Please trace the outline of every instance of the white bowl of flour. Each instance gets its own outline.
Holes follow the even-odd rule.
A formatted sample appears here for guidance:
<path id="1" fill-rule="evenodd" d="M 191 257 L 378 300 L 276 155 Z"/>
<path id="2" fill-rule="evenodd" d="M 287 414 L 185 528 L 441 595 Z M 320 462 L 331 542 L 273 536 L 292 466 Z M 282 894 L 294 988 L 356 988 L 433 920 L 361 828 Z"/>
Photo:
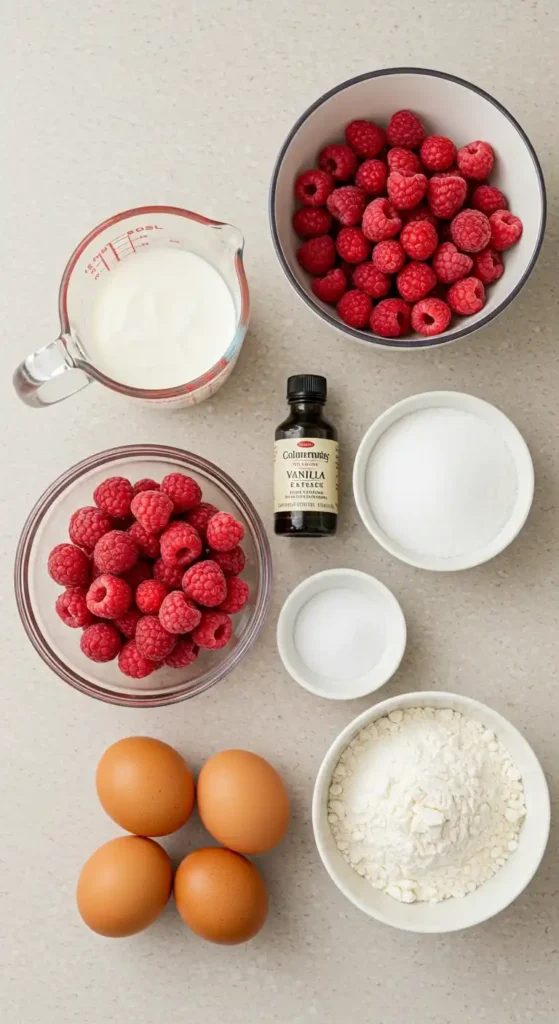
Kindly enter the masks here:
<path id="1" fill-rule="evenodd" d="M 339 889 L 354 905 L 372 917 L 403 930 L 427 933 L 442 933 L 470 927 L 498 914 L 522 892 L 539 866 L 549 836 L 550 804 L 546 778 L 532 749 L 516 728 L 491 708 L 465 696 L 435 691 L 408 694 L 383 701 L 353 720 L 331 745 L 318 772 L 313 798 L 313 824 L 315 839 L 323 864 Z"/>

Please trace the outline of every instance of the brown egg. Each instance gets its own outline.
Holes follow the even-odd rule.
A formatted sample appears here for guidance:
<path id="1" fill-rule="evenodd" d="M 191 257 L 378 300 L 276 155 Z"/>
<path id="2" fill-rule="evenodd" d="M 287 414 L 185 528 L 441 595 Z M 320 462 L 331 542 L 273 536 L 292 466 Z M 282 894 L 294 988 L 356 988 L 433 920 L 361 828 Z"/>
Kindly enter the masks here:
<path id="1" fill-rule="evenodd" d="M 230 850 L 222 848 L 202 848 L 191 853 L 182 861 L 175 875 L 174 894 L 177 908 L 186 925 L 198 935 L 209 941 L 222 944 L 238 944 L 251 939 L 262 927 L 266 919 L 268 906 L 267 890 L 261 875 L 254 865 L 244 857 Z"/>
<path id="2" fill-rule="evenodd" d="M 99 934 L 109 937 L 125 937 L 141 931 L 154 922 L 168 901 L 172 885 L 172 865 L 169 857 L 160 845 L 150 839 L 133 836 L 125 836 L 113 840 L 103 845 L 91 856 L 82 869 L 78 882 L 76 895 L 79 913 L 88 927 Z"/>
<path id="3" fill-rule="evenodd" d="M 289 799 L 281 777 L 269 763 L 257 755 L 244 750 L 226 750 L 210 758 L 203 767 L 198 780 L 197 789 L 198 809 L 204 825 L 211 835 L 226 847 L 244 854 L 258 854 L 266 852 L 279 843 L 286 833 L 289 822 Z"/>
<path id="4" fill-rule="evenodd" d="M 177 751 L 166 743 L 147 737 L 138 736 L 121 739 L 106 750 L 99 763 L 96 776 L 96 787 L 101 804 L 109 816 L 126 831 L 143 836 L 161 836 L 170 834 L 181 827 L 188 819 L 194 806 L 195 790 L 192 774 L 187 764 Z"/>

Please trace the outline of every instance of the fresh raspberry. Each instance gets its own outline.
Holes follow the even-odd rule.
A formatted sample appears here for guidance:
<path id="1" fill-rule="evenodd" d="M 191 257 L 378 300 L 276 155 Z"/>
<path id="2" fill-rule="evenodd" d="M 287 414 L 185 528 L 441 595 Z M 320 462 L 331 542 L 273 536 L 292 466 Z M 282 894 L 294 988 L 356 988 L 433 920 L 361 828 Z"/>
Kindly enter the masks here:
<path id="1" fill-rule="evenodd" d="M 368 258 L 371 248 L 371 243 L 367 239 L 359 227 L 344 227 L 338 234 L 336 240 L 336 246 L 338 253 L 342 259 L 349 263 L 354 264 L 362 262 Z"/>
<path id="2" fill-rule="evenodd" d="M 397 273 L 404 265 L 406 258 L 403 248 L 399 241 L 392 239 L 387 239 L 376 244 L 373 250 L 372 257 L 372 263 L 377 269 L 386 274 Z"/>
<path id="3" fill-rule="evenodd" d="M 161 557 L 153 564 L 153 577 L 158 580 L 164 583 L 171 589 L 175 589 L 181 586 L 184 573 L 184 569 L 180 567 L 171 567 L 166 565 Z"/>
<path id="4" fill-rule="evenodd" d="M 68 589 L 58 596 L 55 606 L 57 614 L 64 623 L 71 628 L 79 628 L 87 626 L 93 623 L 94 619 L 87 606 L 86 599 L 87 591 L 85 587 L 75 587 Z"/>
<path id="5" fill-rule="evenodd" d="M 372 305 L 372 300 L 366 293 L 357 289 L 351 289 L 344 294 L 337 304 L 336 309 L 341 320 L 349 326 L 358 329 L 364 328 L 367 324 L 371 313 Z"/>
<path id="6" fill-rule="evenodd" d="M 118 666 L 121 672 L 125 675 L 132 678 L 137 679 L 145 678 L 155 671 L 157 667 L 153 660 L 148 659 L 141 654 L 138 648 L 136 639 L 127 641 L 123 646 L 118 657 Z"/>
<path id="7" fill-rule="evenodd" d="M 333 144 L 327 146 L 319 153 L 318 160 L 318 164 L 320 169 L 332 175 L 333 178 L 338 181 L 347 181 L 354 177 L 358 163 L 355 153 L 349 146 L 341 144 Z"/>
<path id="8" fill-rule="evenodd" d="M 370 159 L 376 157 L 384 147 L 386 140 L 386 135 L 383 129 L 375 123 L 365 120 L 356 120 L 347 125 L 345 132 L 345 138 L 348 145 L 359 156 L 366 159 Z"/>
<path id="9" fill-rule="evenodd" d="M 210 559 L 191 566 L 184 574 L 182 581 L 182 587 L 187 596 L 198 604 L 204 607 L 216 607 L 225 599 L 227 591 L 224 573 L 218 564 Z"/>
<path id="10" fill-rule="evenodd" d="M 485 291 L 483 283 L 476 277 L 470 276 L 455 283 L 448 289 L 447 296 L 447 302 L 453 312 L 462 315 L 467 315 L 474 314 L 480 311 L 485 304 Z"/>
<path id="11" fill-rule="evenodd" d="M 492 235 L 492 227 L 486 215 L 477 210 L 465 209 L 455 216 L 451 223 L 451 232 L 452 240 L 459 249 L 465 252 L 477 252 L 488 246 Z"/>
<path id="12" fill-rule="evenodd" d="M 176 590 L 167 595 L 164 599 L 159 610 L 159 621 L 168 632 L 173 634 L 190 633 L 200 622 L 203 612 L 181 591 Z"/>
<path id="13" fill-rule="evenodd" d="M 103 573 L 109 573 L 115 575 L 120 575 L 131 569 L 138 562 L 139 553 L 137 544 L 129 534 L 120 530 L 111 530 L 98 541 L 94 549 L 94 560 L 97 567 L 101 569 Z"/>
<path id="14" fill-rule="evenodd" d="M 405 174 L 399 171 L 395 171 L 388 174 L 387 189 L 389 198 L 395 208 L 399 210 L 411 209 L 419 204 L 427 192 L 427 179 L 425 175 L 420 173 L 410 174 Z"/>
<path id="15" fill-rule="evenodd" d="M 239 545 L 232 550 L 227 552 L 217 552 L 213 553 L 213 559 L 219 565 L 226 576 L 233 576 L 240 575 L 244 570 L 246 563 L 246 558 L 243 550 Z"/>
<path id="16" fill-rule="evenodd" d="M 402 219 L 390 201 L 385 198 L 378 198 L 369 203 L 364 212 L 362 222 L 362 229 L 365 237 L 373 241 L 379 241 L 390 238 L 398 234 L 402 226 Z"/>
<path id="17" fill-rule="evenodd" d="M 372 262 L 366 262 L 355 268 L 353 276 L 353 285 L 374 299 L 379 299 L 385 297 L 389 292 L 391 285 L 391 278 L 386 274 L 376 268 Z"/>
<path id="18" fill-rule="evenodd" d="M 138 522 L 134 522 L 126 532 L 136 544 L 141 554 L 148 558 L 155 559 L 160 556 L 160 540 L 157 535 L 148 533 L 142 525 Z"/>
<path id="19" fill-rule="evenodd" d="M 432 297 L 421 300 L 413 306 L 411 314 L 411 324 L 414 331 L 428 337 L 440 334 L 448 327 L 451 317 L 451 311 L 447 303 L 440 299 Z"/>
<path id="20" fill-rule="evenodd" d="M 216 551 L 230 551 L 242 541 L 245 531 L 243 525 L 226 512 L 220 512 L 210 519 L 207 530 L 207 540 L 209 547 Z"/>
<path id="21" fill-rule="evenodd" d="M 198 648 L 190 636 L 180 636 L 173 650 L 164 660 L 165 665 L 172 668 L 184 668 L 195 662 L 198 656 Z"/>
<path id="22" fill-rule="evenodd" d="M 142 612 L 136 608 L 131 608 L 126 612 L 119 616 L 114 620 L 114 624 L 121 634 L 127 639 L 133 639 L 135 636 L 137 625 L 142 616 Z"/>
<path id="23" fill-rule="evenodd" d="M 148 533 L 160 533 L 168 523 L 174 508 L 172 500 L 167 495 L 157 491 L 144 491 L 134 496 L 131 505 L 131 510 L 137 521 L 141 523 Z"/>
<path id="24" fill-rule="evenodd" d="M 361 189 L 351 185 L 347 185 L 336 189 L 329 196 L 327 202 L 327 208 L 334 218 L 344 226 L 353 226 L 360 223 L 366 203 L 366 198 L 365 194 Z"/>
<path id="25" fill-rule="evenodd" d="M 390 146 L 403 147 L 411 149 L 419 149 L 425 136 L 425 130 L 419 118 L 409 110 L 401 110 L 391 116 L 386 132 L 386 138 Z"/>
<path id="26" fill-rule="evenodd" d="M 499 253 L 489 247 L 475 254 L 473 258 L 473 266 L 474 276 L 478 277 L 484 284 L 489 284 L 499 279 L 502 275 L 504 271 L 504 265 Z"/>
<path id="27" fill-rule="evenodd" d="M 187 514 L 185 518 L 186 522 L 195 529 L 203 540 L 205 540 L 208 522 L 219 510 L 215 505 L 205 502 L 201 502 L 198 506 Z"/>
<path id="28" fill-rule="evenodd" d="M 522 221 L 507 210 L 499 210 L 492 214 L 489 219 L 491 235 L 491 244 L 493 248 L 499 251 L 503 251 L 509 248 L 519 240 L 523 231 L 523 226 Z"/>
<path id="29" fill-rule="evenodd" d="M 452 242 L 444 242 L 437 250 L 432 261 L 432 265 L 439 281 L 445 284 L 450 284 L 468 275 L 472 269 L 473 261 L 471 257 L 465 254 L 460 252 Z"/>
<path id="30" fill-rule="evenodd" d="M 325 208 L 303 207 L 295 211 L 292 220 L 293 227 L 299 238 L 306 239 L 316 237 L 326 234 L 330 231 L 332 224 L 332 216 Z"/>
<path id="31" fill-rule="evenodd" d="M 112 521 L 107 514 L 97 507 L 83 507 L 74 512 L 70 519 L 69 532 L 70 540 L 76 545 L 91 553 L 100 538 L 112 528 Z"/>
<path id="32" fill-rule="evenodd" d="M 166 565 L 185 568 L 199 558 L 202 551 L 202 541 L 197 531 L 190 525 L 185 522 L 177 521 L 170 524 L 161 536 L 161 556 Z"/>
<path id="33" fill-rule="evenodd" d="M 329 195 L 334 190 L 334 179 L 332 175 L 322 170 L 311 169 L 303 172 L 296 178 L 294 189 L 296 198 L 305 206 L 324 206 Z"/>
<path id="34" fill-rule="evenodd" d="M 210 650 L 217 650 L 221 649 L 227 645 L 232 635 L 232 622 L 229 616 L 225 613 L 221 611 L 208 612 L 203 614 L 200 624 L 192 633 L 192 640 L 200 647 Z"/>
<path id="35" fill-rule="evenodd" d="M 145 615 L 137 624 L 135 640 L 139 653 L 152 662 L 160 662 L 171 653 L 176 641 L 176 637 L 163 628 L 157 616 L 153 615 Z"/>
<path id="36" fill-rule="evenodd" d="M 160 484 L 154 480 L 150 478 L 142 478 L 133 485 L 133 492 L 134 496 L 137 494 L 147 490 L 160 490 Z"/>
<path id="37" fill-rule="evenodd" d="M 249 588 L 247 583 L 243 580 L 235 576 L 227 578 L 227 595 L 225 599 L 219 606 L 219 610 L 231 614 L 235 614 L 242 610 L 249 598 Z"/>
<path id="38" fill-rule="evenodd" d="M 484 184 L 476 187 L 471 198 L 471 204 L 473 208 L 485 213 L 488 217 L 493 213 L 499 210 L 507 209 L 509 204 L 507 198 L 499 189 L 494 186 Z"/>
<path id="39" fill-rule="evenodd" d="M 193 478 L 179 472 L 166 475 L 161 483 L 161 492 L 167 495 L 172 501 L 174 508 L 174 512 L 179 514 L 184 513 L 193 509 L 200 503 L 202 495 L 202 491 L 199 485 Z"/>
<path id="40" fill-rule="evenodd" d="M 456 148 L 453 142 L 447 137 L 433 135 L 426 138 L 421 145 L 420 153 L 421 159 L 425 167 L 431 171 L 445 171 L 452 167 L 456 156 Z"/>
<path id="41" fill-rule="evenodd" d="M 431 211 L 438 217 L 448 219 L 452 218 L 463 205 L 465 201 L 467 192 L 467 184 L 463 177 L 456 175 L 441 175 L 433 175 L 428 184 L 428 201 Z"/>
<path id="42" fill-rule="evenodd" d="M 355 178 L 355 185 L 362 190 L 367 195 L 380 195 L 385 191 L 388 172 L 387 166 L 382 160 L 376 159 L 371 159 L 363 162 L 358 169 Z"/>
<path id="43" fill-rule="evenodd" d="M 407 255 L 411 258 L 417 260 L 425 260 L 431 257 L 437 248 L 438 242 L 438 235 L 436 230 L 430 222 L 426 220 L 421 220 L 417 221 L 412 221 L 404 227 L 400 235 L 400 242 Z"/>
<path id="44" fill-rule="evenodd" d="M 96 505 L 111 517 L 117 519 L 124 519 L 130 512 L 130 507 L 133 494 L 132 484 L 126 478 L 117 476 L 106 479 L 95 489 L 93 497 Z"/>
<path id="45" fill-rule="evenodd" d="M 381 301 L 373 309 L 370 322 L 372 332 L 377 335 L 388 338 L 398 338 L 408 333 L 410 326 L 410 308 L 406 302 L 397 298 L 389 298 Z"/>
<path id="46" fill-rule="evenodd" d="M 312 238 L 303 243 L 297 250 L 297 260 L 303 268 L 314 276 L 321 276 L 325 274 L 334 266 L 336 257 L 336 251 L 334 241 L 330 235 L 326 234 L 315 238 Z"/>
<path id="47" fill-rule="evenodd" d="M 86 628 L 80 637 L 80 648 L 83 654 L 91 660 L 100 663 L 111 661 L 115 658 L 121 649 L 122 641 L 117 629 L 111 624 L 105 623 L 96 623 Z"/>
<path id="48" fill-rule="evenodd" d="M 134 566 L 123 575 L 123 577 L 130 586 L 133 591 L 145 580 L 151 579 L 153 575 L 152 566 L 150 563 L 144 560 L 139 560 Z"/>
<path id="49" fill-rule="evenodd" d="M 397 275 L 397 284 L 398 290 L 403 299 L 413 303 L 417 302 L 424 298 L 435 286 L 437 282 L 437 278 L 435 272 L 427 263 L 411 261 Z"/>
<path id="50" fill-rule="evenodd" d="M 478 140 L 470 143 L 458 150 L 457 155 L 457 163 L 460 170 L 466 178 L 482 181 L 488 177 L 493 167 L 494 161 L 494 153 L 492 147 L 486 142 Z"/>
<path id="51" fill-rule="evenodd" d="M 132 591 L 128 583 L 124 580 L 108 573 L 104 573 L 92 582 L 87 592 L 86 599 L 87 607 L 92 614 L 101 618 L 114 619 L 128 611 L 132 603 L 133 598 Z"/>
<path id="52" fill-rule="evenodd" d="M 438 230 L 440 221 L 423 202 L 411 210 L 403 212 L 402 217 L 403 222 L 406 224 L 419 221 L 426 221 L 431 224 L 434 228 Z"/>
<path id="53" fill-rule="evenodd" d="M 402 173 L 414 174 L 421 170 L 421 163 L 416 153 L 409 149 L 400 147 L 394 147 L 388 151 L 387 157 L 387 161 L 390 171 L 398 171 Z"/>
<path id="54" fill-rule="evenodd" d="M 90 576 L 90 564 L 87 555 L 80 548 L 68 543 L 60 543 L 51 552 L 48 559 L 48 573 L 55 582 L 65 587 L 72 587 L 87 584 Z"/>
<path id="55" fill-rule="evenodd" d="M 314 294 L 322 301 L 327 303 L 334 304 L 338 301 L 347 289 L 347 280 L 346 276 L 341 268 L 335 268 L 323 277 L 319 277 L 311 279 L 311 287 Z M 346 230 L 354 230 L 352 229 L 343 229 Z"/>
<path id="56" fill-rule="evenodd" d="M 166 584 L 159 580 L 151 579 L 142 582 L 137 588 L 135 592 L 135 600 L 137 608 L 144 614 L 149 615 L 154 615 L 158 613 L 164 598 L 169 594 L 169 589 Z"/>

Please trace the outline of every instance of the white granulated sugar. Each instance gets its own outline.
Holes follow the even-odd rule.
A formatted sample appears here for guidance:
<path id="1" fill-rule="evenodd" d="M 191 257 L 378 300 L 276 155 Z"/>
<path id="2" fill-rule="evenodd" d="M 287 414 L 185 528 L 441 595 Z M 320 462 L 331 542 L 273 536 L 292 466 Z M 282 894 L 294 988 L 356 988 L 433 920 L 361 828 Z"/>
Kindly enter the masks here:
<path id="1" fill-rule="evenodd" d="M 385 611 L 380 598 L 344 587 L 335 587 L 317 594 L 304 605 L 297 617 L 294 628 L 294 644 L 301 659 L 309 670 L 326 680 L 343 681 L 358 679 L 372 670 L 379 661 L 385 649 L 386 637 Z"/>
<path id="2" fill-rule="evenodd" d="M 476 552 L 496 538 L 510 517 L 517 497 L 518 483 L 516 469 L 511 452 L 499 433 L 488 423 L 474 414 L 453 408 L 438 407 L 418 411 L 405 416 L 388 428 L 373 449 L 366 472 L 366 489 L 369 505 L 379 526 L 388 537 L 407 551 L 438 558 L 452 558 Z"/>
<path id="3" fill-rule="evenodd" d="M 427 901 L 435 903 L 450 897 L 463 897 L 492 877 L 516 848 L 521 825 L 526 812 L 521 775 L 508 752 L 491 730 L 453 710 L 426 707 L 394 711 L 362 730 L 346 748 L 333 772 L 328 807 L 328 820 L 339 850 L 355 871 L 375 887 L 403 902 Z"/>

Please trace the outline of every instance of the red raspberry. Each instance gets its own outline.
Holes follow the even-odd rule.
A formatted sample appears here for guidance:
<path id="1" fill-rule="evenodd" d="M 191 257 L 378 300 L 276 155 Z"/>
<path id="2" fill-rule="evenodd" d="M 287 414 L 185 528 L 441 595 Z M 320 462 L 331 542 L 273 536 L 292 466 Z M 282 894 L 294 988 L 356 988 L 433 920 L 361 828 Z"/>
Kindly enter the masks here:
<path id="1" fill-rule="evenodd" d="M 126 639 L 134 639 L 137 625 L 142 616 L 142 612 L 136 608 L 131 608 L 131 609 L 115 619 L 114 624 L 121 634 L 123 634 Z"/>
<path id="2" fill-rule="evenodd" d="M 173 567 L 182 566 L 183 570 L 200 556 L 202 549 L 202 541 L 199 534 L 192 526 L 185 522 L 178 521 L 170 524 L 161 536 L 161 556 L 166 565 Z"/>
<path id="3" fill-rule="evenodd" d="M 178 640 L 173 650 L 164 660 L 165 665 L 172 668 L 184 668 L 195 662 L 198 656 L 198 649 L 190 636 L 181 636 Z"/>
<path id="4" fill-rule="evenodd" d="M 139 560 L 130 570 L 122 576 L 131 587 L 133 591 L 145 580 L 151 579 L 153 575 L 152 567 L 151 564 L 144 560 Z"/>
<path id="5" fill-rule="evenodd" d="M 175 567 L 171 567 L 166 565 L 161 557 L 153 564 L 153 577 L 158 580 L 164 583 L 171 589 L 175 589 L 181 586 L 184 573 L 184 569 L 179 566 Z"/>
<path id="6" fill-rule="evenodd" d="M 192 640 L 200 647 L 210 650 L 217 650 L 221 649 L 227 645 L 232 635 L 232 623 L 230 618 L 226 613 L 219 611 L 203 613 L 200 625 L 192 632 Z"/>
<path id="7" fill-rule="evenodd" d="M 493 167 L 494 161 L 494 153 L 492 147 L 486 142 L 478 140 L 470 143 L 458 150 L 457 155 L 457 163 L 460 170 L 467 179 L 482 180 L 488 177 Z"/>
<path id="8" fill-rule="evenodd" d="M 474 314 L 480 311 L 485 304 L 485 291 L 483 283 L 476 277 L 470 276 L 455 283 L 448 289 L 447 296 L 447 302 L 453 312 L 462 315 L 467 315 Z"/>
<path id="9" fill-rule="evenodd" d="M 335 180 L 340 181 L 350 180 L 354 176 L 357 169 L 358 162 L 355 154 L 349 146 L 341 144 L 327 145 L 319 154 L 318 159 L 318 164 L 320 169 L 332 175 Z"/>
<path id="10" fill-rule="evenodd" d="M 169 497 L 159 491 L 144 491 L 134 496 L 131 505 L 131 510 L 137 521 L 141 523 L 148 533 L 160 533 L 168 523 L 174 508 L 173 503 Z"/>
<path id="11" fill-rule="evenodd" d="M 147 677 L 158 667 L 153 660 L 148 659 L 141 654 L 138 648 L 135 638 L 124 644 L 120 652 L 118 660 L 118 667 L 123 674 L 134 679 L 139 679 Z"/>
<path id="12" fill-rule="evenodd" d="M 72 587 L 87 584 L 90 576 L 90 564 L 87 555 L 80 548 L 68 543 L 60 543 L 51 552 L 48 559 L 48 573 L 55 582 L 65 587 Z"/>
<path id="13" fill-rule="evenodd" d="M 158 617 L 154 615 L 145 615 L 137 624 L 135 640 L 139 653 L 152 662 L 161 662 L 172 650 L 176 641 L 176 637 L 168 632 L 161 624 Z"/>
<path id="14" fill-rule="evenodd" d="M 438 230 L 439 224 L 439 220 L 423 202 L 413 209 L 403 213 L 402 218 L 405 224 L 420 221 L 426 221 L 431 224 L 434 228 Z"/>
<path id="15" fill-rule="evenodd" d="M 499 251 L 503 251 L 509 248 L 519 240 L 523 231 L 523 226 L 522 221 L 507 210 L 499 210 L 492 214 L 489 219 L 491 235 L 491 244 L 493 248 Z"/>
<path id="16" fill-rule="evenodd" d="M 137 546 L 141 554 L 148 558 L 155 559 L 160 555 L 160 540 L 157 535 L 148 533 L 142 525 L 138 522 L 134 522 L 126 532 L 130 536 Z"/>
<path id="17" fill-rule="evenodd" d="M 185 518 L 186 522 L 195 529 L 203 540 L 205 540 L 208 522 L 219 510 L 215 505 L 205 502 L 201 502 L 198 506 L 187 514 Z"/>
<path id="18" fill-rule="evenodd" d="M 387 158 L 388 166 L 391 172 L 396 171 L 413 174 L 421 171 L 421 163 L 418 156 L 412 150 L 400 147 L 394 147 L 388 151 Z"/>
<path id="19" fill-rule="evenodd" d="M 159 610 L 159 621 L 168 632 L 173 634 L 190 633 L 200 622 L 203 612 L 181 591 L 174 591 L 165 597 Z"/>
<path id="20" fill-rule="evenodd" d="M 398 290 L 403 299 L 413 303 L 417 302 L 424 298 L 435 286 L 437 282 L 437 278 L 435 272 L 427 263 L 411 261 L 401 270 L 397 276 L 397 284 Z"/>
<path id="21" fill-rule="evenodd" d="M 384 148 L 386 137 L 384 130 L 375 123 L 365 120 L 356 120 L 347 125 L 345 132 L 346 142 L 358 156 L 368 159 L 376 157 L 379 152 Z"/>
<path id="22" fill-rule="evenodd" d="M 219 565 L 226 576 L 236 576 L 243 572 L 246 564 L 246 558 L 243 550 L 239 545 L 232 550 L 227 552 L 217 552 L 213 553 L 214 561 Z"/>
<path id="23" fill-rule="evenodd" d="M 499 189 L 494 186 L 488 185 L 480 185 L 475 188 L 472 195 L 471 202 L 472 207 L 484 213 L 489 217 L 493 213 L 500 210 L 508 208 L 508 201 L 506 197 Z"/>
<path id="24" fill-rule="evenodd" d="M 477 252 L 487 247 L 491 239 L 492 227 L 486 215 L 477 210 L 466 209 L 457 214 L 451 223 L 451 232 L 452 240 L 459 249 L 465 252 Z"/>
<path id="25" fill-rule="evenodd" d="M 327 199 L 327 207 L 332 216 L 344 226 L 353 226 L 360 223 L 366 203 L 366 198 L 365 194 L 361 189 L 351 185 L 336 188 Z"/>
<path id="26" fill-rule="evenodd" d="M 389 198 L 395 208 L 399 210 L 411 209 L 419 204 L 427 192 L 427 179 L 425 175 L 420 173 L 410 174 L 394 171 L 389 174 L 387 181 L 387 189 Z"/>
<path id="27" fill-rule="evenodd" d="M 148 490 L 160 490 L 160 485 L 156 481 L 150 478 L 142 478 L 133 485 L 133 491 L 134 495 L 142 492 Z"/>
<path id="28" fill-rule="evenodd" d="M 471 257 L 465 254 L 460 252 L 452 242 L 444 242 L 437 250 L 432 261 L 432 265 L 439 281 L 446 284 L 450 284 L 468 275 L 472 269 L 473 261 Z"/>
<path id="29" fill-rule="evenodd" d="M 357 227 L 345 227 L 339 232 L 336 239 L 336 246 L 338 253 L 342 259 L 349 263 L 354 264 L 362 262 L 368 258 L 371 248 L 371 244 L 366 238 L 361 229 Z"/>
<path id="30" fill-rule="evenodd" d="M 114 619 L 128 611 L 132 603 L 133 598 L 132 591 L 128 583 L 124 580 L 108 573 L 104 573 L 93 581 L 87 592 L 86 599 L 87 607 L 92 614 L 101 618 Z"/>
<path id="31" fill-rule="evenodd" d="M 114 659 L 120 651 L 122 643 L 121 638 L 117 630 L 112 624 L 104 623 L 99 623 L 86 627 L 80 639 L 80 648 L 83 654 L 91 660 L 100 663 L 108 662 Z"/>
<path id="32" fill-rule="evenodd" d="M 391 285 L 391 278 L 386 274 L 376 268 L 373 263 L 369 262 L 356 267 L 353 276 L 353 285 L 374 299 L 379 299 L 385 297 L 389 292 Z"/>
<path id="33" fill-rule="evenodd" d="M 438 242 L 438 235 L 436 230 L 430 222 L 426 220 L 419 220 L 408 223 L 403 229 L 400 236 L 400 242 L 407 255 L 411 258 L 417 260 L 425 260 L 431 257 L 437 248 Z"/>
<path id="34" fill-rule="evenodd" d="M 380 195 L 385 191 L 388 172 L 387 166 L 382 160 L 376 159 L 371 159 L 363 162 L 358 169 L 355 178 L 355 185 L 361 189 L 367 195 Z"/>
<path id="35" fill-rule="evenodd" d="M 169 590 L 166 584 L 159 580 L 151 579 L 142 582 L 137 588 L 135 594 L 135 600 L 137 608 L 144 614 L 149 615 L 153 615 L 158 613 L 164 598 L 168 595 Z"/>
<path id="36" fill-rule="evenodd" d="M 174 508 L 174 512 L 179 514 L 184 513 L 193 509 L 200 503 L 202 496 L 202 491 L 199 485 L 193 478 L 179 472 L 166 475 L 161 483 L 161 492 L 167 495 L 172 501 Z"/>
<path id="37" fill-rule="evenodd" d="M 322 170 L 311 169 L 301 173 L 296 179 L 294 189 L 296 198 L 305 206 L 324 206 L 329 195 L 332 191 L 334 187 L 334 180 L 332 175 Z"/>
<path id="38" fill-rule="evenodd" d="M 243 580 L 235 576 L 227 578 L 227 595 L 225 599 L 219 606 L 219 610 L 231 614 L 235 614 L 242 610 L 249 598 L 249 588 L 247 583 Z"/>
<path id="39" fill-rule="evenodd" d="M 70 519 L 69 532 L 70 540 L 76 545 L 91 553 L 100 538 L 112 528 L 112 523 L 110 517 L 98 507 L 83 507 L 74 512 Z"/>
<path id="40" fill-rule="evenodd" d="M 311 287 L 314 294 L 323 302 L 334 304 L 338 301 L 347 289 L 347 280 L 346 276 L 341 268 L 335 268 L 323 277 L 313 278 L 311 282 Z M 354 230 L 352 229 L 343 229 L 346 230 Z"/>
<path id="41" fill-rule="evenodd" d="M 219 565 L 214 560 L 206 560 L 190 567 L 184 574 L 182 581 L 183 590 L 189 598 L 204 607 L 216 607 L 225 599 L 227 591 L 225 577 Z"/>
<path id="42" fill-rule="evenodd" d="M 387 239 L 376 244 L 373 250 L 372 257 L 372 263 L 377 269 L 386 274 L 397 273 L 404 265 L 406 258 L 403 248 L 399 241 L 392 239 Z"/>
<path id="43" fill-rule="evenodd" d="M 504 271 L 504 264 L 499 254 L 493 248 L 487 248 L 478 253 L 474 254 L 473 263 L 474 276 L 478 277 L 484 284 L 492 283 L 500 278 Z"/>
<path id="44" fill-rule="evenodd" d="M 448 219 L 452 218 L 463 205 L 465 201 L 467 192 L 467 184 L 463 177 L 456 175 L 441 175 L 433 175 L 428 184 L 428 200 L 431 211 L 438 217 Z"/>
<path id="45" fill-rule="evenodd" d="M 355 289 L 351 289 L 344 294 L 337 304 L 336 309 L 341 320 L 349 326 L 358 329 L 363 329 L 367 324 L 371 313 L 372 305 L 372 299 L 362 291 Z"/>
<path id="46" fill-rule="evenodd" d="M 365 237 L 373 241 L 379 241 L 390 238 L 398 234 L 402 226 L 402 219 L 390 201 L 385 198 L 378 198 L 369 203 L 364 212 L 362 222 L 362 229 Z"/>
<path id="47" fill-rule="evenodd" d="M 245 532 L 244 527 L 241 523 L 235 520 L 229 513 L 224 512 L 220 512 L 210 520 L 207 530 L 207 540 L 209 547 L 216 551 L 230 551 L 242 541 Z"/>
<path id="48" fill-rule="evenodd" d="M 421 300 L 413 306 L 411 314 L 411 322 L 413 330 L 427 337 L 437 335 L 445 331 L 451 320 L 451 311 L 447 303 L 440 299 L 431 297 Z"/>
<path id="49" fill-rule="evenodd" d="M 332 218 L 329 212 L 325 208 L 306 207 L 302 207 L 294 213 L 292 220 L 293 227 L 298 236 L 304 239 L 316 237 L 326 234 L 330 231 L 332 224 Z"/>
<path id="50" fill-rule="evenodd" d="M 304 269 L 315 276 L 321 276 L 325 274 L 334 266 L 336 257 L 336 251 L 334 241 L 330 235 L 326 234 L 325 235 L 307 240 L 297 250 L 297 260 Z"/>
<path id="51" fill-rule="evenodd" d="M 120 530 L 111 530 L 98 541 L 94 549 L 94 560 L 97 567 L 101 569 L 103 573 L 109 573 L 115 575 L 120 575 L 131 569 L 137 563 L 139 555 L 138 546 L 129 534 Z"/>
<path id="52" fill-rule="evenodd" d="M 396 297 L 383 300 L 376 305 L 372 312 L 370 323 L 372 332 L 377 335 L 388 338 L 398 338 L 408 333 L 410 325 L 410 308 L 406 302 Z"/>
<path id="53" fill-rule="evenodd" d="M 75 587 L 66 590 L 58 596 L 55 606 L 57 614 L 64 623 L 71 628 L 79 628 L 87 626 L 93 623 L 94 619 L 87 606 L 86 599 L 87 592 L 85 587 Z"/>
<path id="54" fill-rule="evenodd" d="M 411 149 L 419 149 L 425 136 L 425 130 L 419 118 L 409 110 L 401 110 L 391 116 L 386 132 L 387 141 L 390 146 L 405 147 Z"/>
<path id="55" fill-rule="evenodd" d="M 125 478 L 116 476 L 106 479 L 95 490 L 93 496 L 96 506 L 115 519 L 124 519 L 130 512 L 130 507 L 133 494 L 132 484 Z"/>
<path id="56" fill-rule="evenodd" d="M 425 167 L 431 171 L 445 171 L 452 167 L 456 156 L 456 148 L 453 142 L 447 137 L 433 135 L 426 138 L 421 145 L 420 153 L 421 159 Z"/>

